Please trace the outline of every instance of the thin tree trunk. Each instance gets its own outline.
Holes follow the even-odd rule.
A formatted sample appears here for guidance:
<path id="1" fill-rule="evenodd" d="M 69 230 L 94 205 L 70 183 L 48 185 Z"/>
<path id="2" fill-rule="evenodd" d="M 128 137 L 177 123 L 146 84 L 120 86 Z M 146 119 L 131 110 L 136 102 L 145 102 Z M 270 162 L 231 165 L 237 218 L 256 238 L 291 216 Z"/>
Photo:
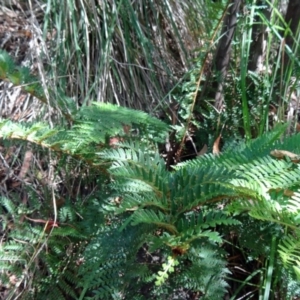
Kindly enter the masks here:
<path id="1" fill-rule="evenodd" d="M 292 33 L 287 35 L 285 41 L 286 45 L 290 47 L 292 50 L 295 44 L 295 40 L 297 40 L 297 34 L 299 34 L 299 30 L 298 29 L 300 21 L 300 1 L 290 0 L 288 6 L 285 21 L 289 25 L 291 32 Z M 290 59 L 287 53 L 285 53 L 284 58 L 283 66 L 285 67 L 289 65 Z"/>
<path id="2" fill-rule="evenodd" d="M 282 72 L 284 75 L 284 81 L 294 81 L 294 82 L 289 82 L 290 84 L 289 88 L 286 95 L 283 95 L 285 99 L 289 99 L 287 111 L 287 121 L 291 122 L 287 130 L 288 134 L 291 133 L 293 125 L 292 120 L 294 119 L 295 111 L 299 110 L 299 99 L 295 92 L 295 83 L 296 78 L 290 77 L 289 69 L 290 67 L 294 68 L 293 63 L 291 58 L 288 54 L 288 50 L 285 49 L 281 66 L 282 68 Z M 299 37 L 299 33 L 300 17 L 299 19 L 300 11 L 300 1 L 290 0 L 288 4 L 285 20 L 286 24 L 289 25 L 289 31 L 285 38 L 285 44 L 291 49 L 292 53 L 298 53 L 298 51 L 294 51 L 295 47 L 300 47 L 296 44 Z M 282 102 L 281 98 L 279 101 Z"/>
<path id="3" fill-rule="evenodd" d="M 213 87 L 216 91 L 215 96 L 215 107 L 219 110 L 221 110 L 223 105 L 223 88 L 224 80 L 226 76 L 230 58 L 231 46 L 236 27 L 237 18 L 237 14 L 239 11 L 241 0 L 232 0 L 232 4 L 229 9 L 229 11 L 224 20 L 221 38 L 218 45 L 217 50 L 215 57 L 215 69 L 218 76 L 217 80 L 213 83 Z"/>
<path id="4" fill-rule="evenodd" d="M 265 66 L 264 63 L 266 55 L 266 50 L 268 34 L 267 25 L 266 27 L 265 22 L 260 22 L 259 16 L 256 16 L 255 21 L 253 26 L 252 37 L 252 42 L 250 48 L 250 57 L 248 65 L 248 70 L 259 73 L 265 70 Z M 272 12 L 271 6 L 267 8 L 261 9 L 261 11 L 265 16 L 266 19 L 269 20 L 271 15 L 271 10 Z M 266 0 L 261 0 L 257 2 L 258 7 L 259 6 L 265 5 Z"/>

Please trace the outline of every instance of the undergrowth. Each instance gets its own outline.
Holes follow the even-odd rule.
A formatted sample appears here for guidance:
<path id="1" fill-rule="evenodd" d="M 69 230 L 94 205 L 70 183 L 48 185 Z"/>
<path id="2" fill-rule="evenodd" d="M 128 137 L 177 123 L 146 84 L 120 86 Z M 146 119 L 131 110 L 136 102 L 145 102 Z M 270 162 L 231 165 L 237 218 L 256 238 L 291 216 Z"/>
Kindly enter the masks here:
<path id="1" fill-rule="evenodd" d="M 266 69 L 256 72 L 246 70 L 250 57 L 251 27 L 256 19 L 270 29 L 269 44 L 278 45 L 282 30 L 269 24 L 263 13 L 264 5 L 245 5 L 247 20 L 237 19 L 243 26 L 236 32 L 234 44 L 236 56 L 231 61 L 231 69 L 224 83 L 224 104 L 221 110 L 215 108 L 215 100 L 204 88 L 220 74 L 208 75 L 213 62 L 211 55 L 217 42 L 217 34 L 229 3 L 214 3 L 219 10 L 207 25 L 207 39 L 203 46 L 203 51 L 182 81 L 168 94 L 173 102 L 166 105 L 171 126 L 144 112 L 106 103 L 90 102 L 87 83 L 104 70 L 106 65 L 91 70 L 78 86 L 82 93 L 79 106 L 61 89 L 47 88 L 26 68 L 17 66 L 6 52 L 0 51 L 0 79 L 7 81 L 39 99 L 49 111 L 51 121 L 17 122 L 13 120 L 0 120 L 1 156 L 1 183 L 0 216 L 1 220 L 0 279 L 5 299 L 183 299 L 221 299 L 225 296 L 233 300 L 245 294 L 258 299 L 285 299 L 299 295 L 300 266 L 299 255 L 299 229 L 300 135 L 286 135 L 297 122 L 274 126 L 278 120 L 287 121 L 281 114 L 289 105 L 289 99 L 297 87 L 297 69 L 280 69 L 282 52 L 272 57 L 272 49 L 267 47 L 266 55 L 269 59 Z M 107 55 L 109 42 L 119 37 L 130 49 L 137 43 L 126 30 L 124 37 L 119 29 L 112 39 L 113 32 L 107 32 L 110 39 L 101 45 L 101 51 Z M 212 150 L 221 132 L 227 141 L 221 154 L 197 153 L 205 143 Z M 167 142 L 177 142 L 174 153 L 176 165 L 168 164 L 159 151 Z M 129 7 L 129 1 L 112 2 L 113 8 L 132 24 L 137 24 L 131 10 L 124 12 L 123 7 Z M 110 95 L 130 84 L 119 76 L 119 85 L 107 85 L 107 81 L 98 79 L 97 84 Z M 183 161 L 181 154 L 188 137 L 192 141 L 195 160 Z M 188 64 L 179 40 L 175 50 L 183 65 Z M 138 26 L 133 26 L 150 54 L 150 44 Z M 105 4 L 101 13 L 96 11 L 97 20 L 103 21 L 111 5 Z M 81 52 L 77 49 L 73 60 L 78 60 L 78 75 L 82 72 Z M 131 52 L 125 47 L 130 62 L 134 62 L 138 52 Z M 79 17 L 76 6 L 70 6 L 70 16 Z M 143 78 L 148 78 L 146 73 L 131 66 L 129 70 L 138 72 Z M 161 85 L 152 73 L 153 83 L 149 89 Z M 270 108 L 274 105 L 276 118 L 270 120 Z M 284 85 L 278 94 L 277 85 L 279 76 Z M 176 27 L 172 22 L 173 41 L 177 38 Z M 270 74 L 268 64 L 276 64 L 275 72 Z M 294 52 L 289 55 L 295 65 L 298 58 Z M 272 19 L 280 16 L 277 10 L 273 7 Z M 115 74 L 120 65 L 113 58 Z M 127 26 L 113 18 L 117 27 Z M 89 67 L 91 57 L 83 57 Z M 81 43 L 74 34 L 75 43 L 79 47 Z M 55 4 L 48 12 L 50 16 L 56 8 Z M 115 99 L 123 99 L 119 93 Z M 294 84 L 289 84 L 294 75 Z M 147 62 L 152 64 L 150 55 Z M 150 93 L 149 99 L 156 98 Z"/>
<path id="2" fill-rule="evenodd" d="M 280 261 L 283 271 L 276 276 L 282 280 L 286 274 L 296 279 L 300 272 L 298 254 L 299 243 L 298 214 L 300 169 L 298 155 L 300 151 L 299 135 L 282 138 L 287 126 L 281 126 L 255 140 L 230 147 L 220 155 L 204 155 L 195 160 L 179 164 L 170 171 L 166 170 L 165 163 L 156 149 L 155 142 L 162 140 L 168 130 L 166 125 L 144 113 L 107 104 L 80 108 L 64 125 L 50 128 L 44 123 L 22 124 L 5 120 L 1 121 L 1 135 L 3 142 L 22 141 L 28 146 L 35 145 L 31 151 L 41 148 L 48 149 L 62 175 L 67 171 L 68 157 L 80 161 L 99 174 L 94 190 L 83 199 L 80 194 L 67 196 L 62 203 L 58 201 L 59 185 L 54 186 L 50 179 L 43 189 L 48 191 L 49 204 L 36 200 L 43 195 L 39 189 L 33 190 L 33 182 L 21 181 L 28 191 L 21 204 L 19 195 L 10 193 L 1 198 L 2 238 L 1 257 L 2 281 L 8 289 L 7 299 L 21 298 L 74 299 L 147 299 L 184 297 L 188 294 L 204 299 L 222 298 L 228 291 L 228 280 L 234 270 L 227 263 L 227 248 L 221 246 L 230 242 L 226 228 L 241 238 L 239 247 L 252 249 L 250 257 L 264 256 L 261 272 L 271 274 L 265 281 L 256 283 L 265 294 L 272 294 L 271 287 L 277 283 L 272 278 L 273 267 Z M 270 226 L 266 231 L 259 229 L 262 239 L 259 247 L 251 244 L 255 242 L 256 236 L 249 237 L 244 241 L 244 228 L 241 222 L 242 215 Z M 118 145 L 108 144 L 112 136 L 118 137 Z M 290 282 L 285 281 L 287 293 L 292 293 Z M 249 222 L 252 231 L 257 223 Z M 5 58 L 2 62 L 2 70 L 5 65 Z"/>

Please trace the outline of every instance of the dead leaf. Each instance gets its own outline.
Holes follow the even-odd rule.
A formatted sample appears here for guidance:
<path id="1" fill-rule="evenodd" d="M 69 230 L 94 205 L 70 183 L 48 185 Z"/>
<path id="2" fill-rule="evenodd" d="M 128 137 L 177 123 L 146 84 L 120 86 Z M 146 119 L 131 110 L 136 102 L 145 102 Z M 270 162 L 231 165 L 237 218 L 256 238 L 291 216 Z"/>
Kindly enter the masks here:
<path id="1" fill-rule="evenodd" d="M 24 179 L 24 178 L 26 175 L 30 167 L 31 162 L 33 158 L 33 154 L 32 151 L 26 151 L 23 162 L 21 169 L 18 176 L 20 179 Z"/>
<path id="2" fill-rule="evenodd" d="M 206 143 L 201 150 L 197 153 L 197 156 L 201 156 L 207 153 L 208 147 Z"/>
<path id="3" fill-rule="evenodd" d="M 9 277 L 9 281 L 12 285 L 16 285 L 18 281 L 18 279 L 16 275 L 12 275 Z"/>
<path id="4" fill-rule="evenodd" d="M 131 126 L 129 125 L 123 125 L 123 130 L 126 135 L 129 135 L 130 134 Z"/>
<path id="5" fill-rule="evenodd" d="M 300 162 L 300 156 L 294 153 L 284 150 L 278 150 L 276 149 L 270 152 L 271 156 L 275 157 L 279 159 L 283 159 L 284 157 L 288 157 L 290 158 L 292 162 L 296 163 Z"/>
<path id="6" fill-rule="evenodd" d="M 218 155 L 220 154 L 220 151 L 219 146 L 221 138 L 221 133 L 215 141 L 213 145 L 213 154 Z"/>
<path id="7" fill-rule="evenodd" d="M 285 189 L 284 191 L 284 195 L 290 197 L 294 195 L 294 192 L 288 189 Z"/>
<path id="8" fill-rule="evenodd" d="M 283 196 L 284 195 L 288 197 L 290 197 L 294 196 L 294 191 L 288 189 L 284 189 L 284 190 L 280 188 L 272 188 L 267 191 L 270 193 L 274 193 L 279 194 L 277 193 L 283 192 Z"/>

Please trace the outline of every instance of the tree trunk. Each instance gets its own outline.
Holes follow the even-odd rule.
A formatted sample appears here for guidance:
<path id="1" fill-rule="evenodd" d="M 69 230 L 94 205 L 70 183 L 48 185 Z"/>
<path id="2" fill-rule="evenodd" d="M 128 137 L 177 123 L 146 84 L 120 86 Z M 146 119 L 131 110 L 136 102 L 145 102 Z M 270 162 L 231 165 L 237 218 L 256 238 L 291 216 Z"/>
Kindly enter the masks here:
<path id="1" fill-rule="evenodd" d="M 242 0 L 232 0 L 232 4 L 229 9 L 229 11 L 224 20 L 223 27 L 215 58 L 215 69 L 218 76 L 216 80 L 213 84 L 214 91 L 216 89 L 215 98 L 215 107 L 219 110 L 221 110 L 223 105 L 223 87 L 224 79 L 226 76 L 230 58 L 231 46 L 233 38 L 235 31 L 237 19 L 237 13 L 239 12 L 239 8 Z"/>
<path id="2" fill-rule="evenodd" d="M 268 32 L 267 27 L 263 21 L 262 23 L 259 17 L 260 16 L 256 16 L 254 22 L 252 34 L 252 42 L 250 48 L 250 55 L 248 65 L 248 70 L 259 73 L 265 71 L 265 67 L 264 63 L 266 55 L 266 48 L 267 44 Z M 272 8 L 268 7 L 261 10 L 267 20 L 269 20 L 271 15 Z M 265 5 L 266 0 L 261 0 L 257 2 L 258 7 L 259 6 Z"/>
<path id="3" fill-rule="evenodd" d="M 290 0 L 288 6 L 285 21 L 289 26 L 291 31 L 291 33 L 286 36 L 285 42 L 287 46 L 291 49 L 293 49 L 295 42 L 297 39 L 297 33 L 299 36 L 299 31 L 298 29 L 300 20 L 299 15 L 300 17 L 300 1 Z M 285 67 L 289 65 L 290 59 L 287 53 L 285 52 L 283 66 Z"/>
<path id="4" fill-rule="evenodd" d="M 283 60 L 281 64 L 282 72 L 284 75 L 283 81 L 290 83 L 289 88 L 284 96 L 283 94 L 281 98 L 288 99 L 287 116 L 287 121 L 291 122 L 288 128 L 287 133 L 291 133 L 293 125 L 291 121 L 295 119 L 294 118 L 295 112 L 299 110 L 299 99 L 295 91 L 295 82 L 296 78 L 292 77 L 288 69 L 291 67 L 294 69 L 293 62 L 293 58 L 289 56 L 288 52 L 297 53 L 299 52 L 294 50 L 297 46 L 297 42 L 299 37 L 299 25 L 300 21 L 299 17 L 300 13 L 300 1 L 290 0 L 288 4 L 285 20 L 286 24 L 288 25 L 290 30 L 286 36 L 284 41 L 286 45 L 291 51 L 285 48 L 284 51 Z"/>

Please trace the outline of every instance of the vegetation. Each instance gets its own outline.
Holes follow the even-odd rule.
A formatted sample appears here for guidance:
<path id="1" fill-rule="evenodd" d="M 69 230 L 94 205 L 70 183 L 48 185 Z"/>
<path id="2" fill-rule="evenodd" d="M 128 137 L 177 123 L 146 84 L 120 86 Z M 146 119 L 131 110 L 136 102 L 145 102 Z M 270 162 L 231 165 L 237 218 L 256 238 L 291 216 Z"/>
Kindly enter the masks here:
<path id="1" fill-rule="evenodd" d="M 299 22 L 297 16 L 300 6 L 292 1 L 192 1 L 181 3 L 165 0 L 130 1 L 124 0 L 96 1 L 24 1 L 16 2 L 7 0 L 1 7 L 0 41 L 3 49 L 0 53 L 1 106 L 0 135 L 0 220 L 0 293 L 2 299 L 279 299 L 294 299 L 300 295 L 299 223 L 300 183 L 300 136 L 298 130 Z M 4 29 L 12 31 L 9 37 L 2 34 Z"/>

